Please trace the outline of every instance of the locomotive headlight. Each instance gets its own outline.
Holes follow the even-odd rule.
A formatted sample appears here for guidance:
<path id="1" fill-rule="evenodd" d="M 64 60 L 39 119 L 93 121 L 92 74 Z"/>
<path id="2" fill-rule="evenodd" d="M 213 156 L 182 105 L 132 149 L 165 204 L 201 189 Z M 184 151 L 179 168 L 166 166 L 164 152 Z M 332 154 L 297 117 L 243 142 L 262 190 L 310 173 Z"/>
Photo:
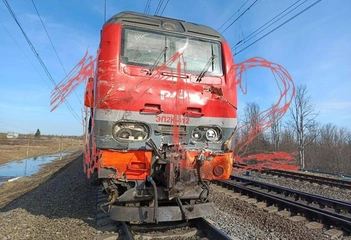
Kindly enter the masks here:
<path id="1" fill-rule="evenodd" d="M 196 140 L 200 140 L 202 137 L 202 133 L 199 131 L 193 131 L 192 136 L 192 138 Z"/>
<path id="2" fill-rule="evenodd" d="M 215 129 L 211 128 L 207 130 L 205 134 L 206 140 L 209 141 L 217 141 L 219 139 L 219 135 Z"/>
<path id="3" fill-rule="evenodd" d="M 144 133 L 138 133 L 133 137 L 137 140 L 144 140 L 146 136 L 146 134 Z"/>
<path id="4" fill-rule="evenodd" d="M 130 138 L 129 137 L 133 134 L 132 133 L 129 129 L 121 129 L 121 130 L 117 132 L 117 136 L 118 138 L 126 140 Z"/>
<path id="5" fill-rule="evenodd" d="M 218 141 L 221 137 L 221 128 L 217 126 L 198 126 L 200 127 L 196 127 L 192 132 L 192 134 L 191 136 L 193 140 L 198 141 L 203 141 L 214 142 Z"/>
<path id="6" fill-rule="evenodd" d="M 113 136 L 116 140 L 123 141 L 143 141 L 143 140 L 147 139 L 149 133 L 149 129 L 146 125 L 141 123 L 127 122 L 119 122 L 121 123 L 117 123 L 113 129 Z"/>

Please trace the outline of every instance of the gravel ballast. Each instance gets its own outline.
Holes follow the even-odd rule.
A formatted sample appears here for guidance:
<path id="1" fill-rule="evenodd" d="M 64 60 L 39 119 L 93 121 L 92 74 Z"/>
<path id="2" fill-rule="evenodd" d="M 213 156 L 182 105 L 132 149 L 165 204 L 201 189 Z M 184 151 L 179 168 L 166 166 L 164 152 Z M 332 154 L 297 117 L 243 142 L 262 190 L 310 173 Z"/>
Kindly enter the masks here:
<path id="1" fill-rule="evenodd" d="M 82 154 L 71 162 L 62 170 L 34 189 L 0 209 L 0 240 L 15 239 L 96 239 L 95 218 L 95 203 L 96 189 L 87 180 L 83 171 L 83 165 Z"/>
<path id="2" fill-rule="evenodd" d="M 232 191 L 227 190 L 215 185 L 211 185 L 212 193 L 212 201 L 214 202 L 216 209 L 216 215 L 209 218 L 215 222 L 215 226 L 221 228 L 223 232 L 229 235 L 243 240 L 256 239 L 270 239 L 275 240 L 280 239 L 284 239 L 288 240 L 293 239 L 299 239 L 318 240 L 329 239 L 324 235 L 322 230 L 310 230 L 305 227 L 306 221 L 298 222 L 293 222 L 286 218 L 277 215 L 277 214 L 265 212 L 264 210 L 257 207 L 242 200 L 236 199 L 231 196 Z"/>

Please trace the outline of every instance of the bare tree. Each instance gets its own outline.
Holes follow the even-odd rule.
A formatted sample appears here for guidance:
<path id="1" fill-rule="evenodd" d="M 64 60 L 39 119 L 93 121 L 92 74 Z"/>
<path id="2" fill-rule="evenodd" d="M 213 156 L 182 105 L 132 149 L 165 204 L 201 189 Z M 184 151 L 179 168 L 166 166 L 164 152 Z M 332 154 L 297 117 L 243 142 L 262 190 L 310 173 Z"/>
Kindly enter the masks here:
<path id="1" fill-rule="evenodd" d="M 296 139 L 298 148 L 298 159 L 301 166 L 303 169 L 305 166 L 305 148 L 314 141 L 314 140 L 318 135 L 318 125 L 315 119 L 319 113 L 315 111 L 315 106 L 312 102 L 312 100 L 307 91 L 306 85 L 301 85 L 297 87 L 295 96 L 289 109 L 290 115 L 292 119 L 289 123 L 296 135 Z"/>
<path id="2" fill-rule="evenodd" d="M 280 151 L 283 151 L 289 153 L 294 153 L 295 150 L 296 152 L 296 142 L 294 138 L 294 134 L 290 128 L 285 128 L 281 131 L 281 135 L 280 140 L 281 138 L 280 145 Z"/>
<path id="3" fill-rule="evenodd" d="M 260 112 L 260 108 L 258 104 L 254 102 L 248 102 L 250 103 L 246 103 L 246 105 L 244 109 L 244 120 L 245 124 L 243 129 L 243 133 L 246 134 L 246 139 L 250 142 L 247 147 L 248 153 L 261 153 L 268 150 L 269 146 L 267 145 L 269 145 L 265 138 L 264 132 L 263 132 L 261 119 Z"/>
<path id="4" fill-rule="evenodd" d="M 246 105 L 244 109 L 244 118 L 248 132 L 253 131 L 256 133 L 260 130 L 258 128 L 260 120 L 259 118 L 260 108 L 258 104 L 254 102 L 248 102 L 250 103 L 246 103 Z"/>
<path id="5" fill-rule="evenodd" d="M 350 129 L 346 129 L 345 140 L 345 150 L 344 155 L 346 159 L 346 161 L 344 163 L 345 166 L 344 171 L 348 173 L 351 173 L 351 167 L 350 163 L 351 159 L 351 131 Z"/>
<path id="6" fill-rule="evenodd" d="M 270 132 L 271 142 L 273 146 L 273 151 L 280 151 L 280 143 L 281 139 L 280 139 L 282 134 L 281 131 L 281 123 L 279 120 L 276 112 L 273 112 L 270 116 L 271 124 L 270 128 Z"/>
<path id="7" fill-rule="evenodd" d="M 351 173 L 351 168 L 349 163 L 351 158 L 350 152 L 349 138 L 350 132 L 347 128 L 343 127 L 339 127 L 331 123 L 320 126 L 319 135 L 312 144 L 306 148 L 306 159 L 309 159 L 308 164 L 308 168 L 317 169 L 328 172 L 341 173 Z"/>
<path id="8" fill-rule="evenodd" d="M 248 136 L 253 137 L 253 138 L 249 146 L 248 150 L 255 152 L 257 150 L 258 146 L 258 141 L 259 141 L 257 137 L 259 130 L 259 124 L 260 120 L 259 118 L 260 108 L 258 104 L 254 102 L 248 102 L 250 103 L 246 103 L 246 105 L 244 109 L 244 117 L 246 125 L 246 127 L 245 131 L 251 135 Z"/>

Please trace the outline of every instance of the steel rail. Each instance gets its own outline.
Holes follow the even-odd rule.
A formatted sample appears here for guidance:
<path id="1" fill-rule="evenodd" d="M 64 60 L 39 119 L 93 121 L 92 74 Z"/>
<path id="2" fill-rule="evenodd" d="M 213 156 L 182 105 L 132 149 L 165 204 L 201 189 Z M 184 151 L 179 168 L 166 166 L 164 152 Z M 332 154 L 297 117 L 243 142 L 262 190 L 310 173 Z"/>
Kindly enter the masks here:
<path id="1" fill-rule="evenodd" d="M 260 172 L 268 174 L 275 175 L 276 175 L 289 178 L 298 179 L 305 181 L 332 186 L 337 187 L 343 189 L 351 189 L 351 181 L 344 180 L 340 179 L 324 177 L 322 176 L 310 175 L 303 173 L 287 171 L 282 170 L 270 169 L 264 169 Z"/>
<path id="2" fill-rule="evenodd" d="M 304 201 L 310 204 L 317 204 L 320 210 L 321 207 L 327 207 L 331 209 L 334 209 L 335 213 L 340 212 L 344 212 L 350 215 L 346 218 L 351 218 L 351 203 L 340 201 L 341 200 L 332 199 L 317 195 L 304 192 L 283 187 L 272 184 L 266 183 L 237 176 L 231 175 L 230 179 L 238 181 L 245 183 L 248 187 L 248 185 L 255 186 L 261 189 L 266 189 L 270 191 L 274 191 L 275 193 L 282 194 L 286 197 L 292 197 L 296 201 Z"/>
<path id="3" fill-rule="evenodd" d="M 198 218 L 200 219 L 196 219 L 198 225 L 201 231 L 205 232 L 207 236 L 208 239 L 228 240 L 229 240 L 233 239 L 232 238 L 224 233 L 204 218 Z M 209 238 L 210 237 L 212 238 Z"/>
<path id="4" fill-rule="evenodd" d="M 193 219 L 188 221 L 172 222 L 162 222 L 158 224 L 154 224 L 148 223 L 134 225 L 123 222 L 120 222 L 121 230 L 120 236 L 125 240 L 134 240 L 134 234 L 139 235 L 138 231 L 146 231 L 150 232 L 155 231 L 169 230 L 179 228 L 183 228 L 187 226 L 191 228 L 194 228 L 204 233 L 208 239 L 229 240 L 232 238 L 227 235 L 220 230 L 207 220 L 203 218 Z M 148 234 L 147 236 L 152 238 L 157 239 L 160 233 L 154 233 L 157 235 L 153 236 L 149 233 L 145 232 L 143 234 Z M 173 233 L 168 237 L 178 237 L 177 233 Z M 181 236 L 185 233 L 181 231 L 179 233 L 179 237 L 183 237 Z M 133 234 L 132 231 L 137 231 Z M 139 236 L 143 236 L 142 234 Z"/>
<path id="5" fill-rule="evenodd" d="M 119 222 L 120 227 L 121 231 L 119 235 L 119 237 L 123 237 L 123 240 L 134 240 L 134 238 L 133 233 L 132 233 L 130 228 L 126 222 Z"/>
<path id="6" fill-rule="evenodd" d="M 339 173 L 335 173 L 329 172 L 318 170 L 312 169 L 300 168 L 299 171 L 304 172 L 308 172 L 315 173 L 324 174 L 336 176 L 342 177 L 351 178 L 351 175 L 349 174 Z"/>
<path id="7" fill-rule="evenodd" d="M 275 205 L 283 209 L 288 209 L 292 212 L 301 213 L 310 218 L 320 220 L 327 224 L 340 227 L 340 228 L 349 232 L 351 231 L 351 204 L 310 194 L 281 187 L 235 176 L 231 176 L 231 180 L 221 181 L 214 181 L 219 185 L 224 186 L 229 189 L 232 189 L 241 193 L 257 199 L 260 201 L 265 201 L 269 205 Z M 317 207 L 313 206 L 313 204 L 324 207 L 328 206 L 334 209 L 335 212 Z M 232 181 L 234 180 L 239 181 L 240 183 Z M 339 212 L 344 212 L 344 214 L 337 213 Z M 306 201 L 306 203 L 302 202 Z"/>

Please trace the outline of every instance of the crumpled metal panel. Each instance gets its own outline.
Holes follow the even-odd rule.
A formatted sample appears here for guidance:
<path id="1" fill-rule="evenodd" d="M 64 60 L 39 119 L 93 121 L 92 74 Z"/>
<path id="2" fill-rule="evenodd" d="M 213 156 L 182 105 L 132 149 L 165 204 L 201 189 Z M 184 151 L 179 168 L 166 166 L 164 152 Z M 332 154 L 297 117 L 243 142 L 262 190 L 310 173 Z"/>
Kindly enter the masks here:
<path id="1" fill-rule="evenodd" d="M 110 218 L 116 221 L 138 221 L 150 223 L 154 222 L 154 207 L 142 207 L 122 206 L 118 206 L 112 205 L 110 211 Z M 197 204 L 183 205 L 187 219 L 191 219 L 205 217 L 215 214 L 215 210 L 212 203 L 201 203 Z M 157 218 L 158 222 L 177 221 L 185 220 L 183 216 L 179 206 L 162 206 L 157 208 Z"/>

